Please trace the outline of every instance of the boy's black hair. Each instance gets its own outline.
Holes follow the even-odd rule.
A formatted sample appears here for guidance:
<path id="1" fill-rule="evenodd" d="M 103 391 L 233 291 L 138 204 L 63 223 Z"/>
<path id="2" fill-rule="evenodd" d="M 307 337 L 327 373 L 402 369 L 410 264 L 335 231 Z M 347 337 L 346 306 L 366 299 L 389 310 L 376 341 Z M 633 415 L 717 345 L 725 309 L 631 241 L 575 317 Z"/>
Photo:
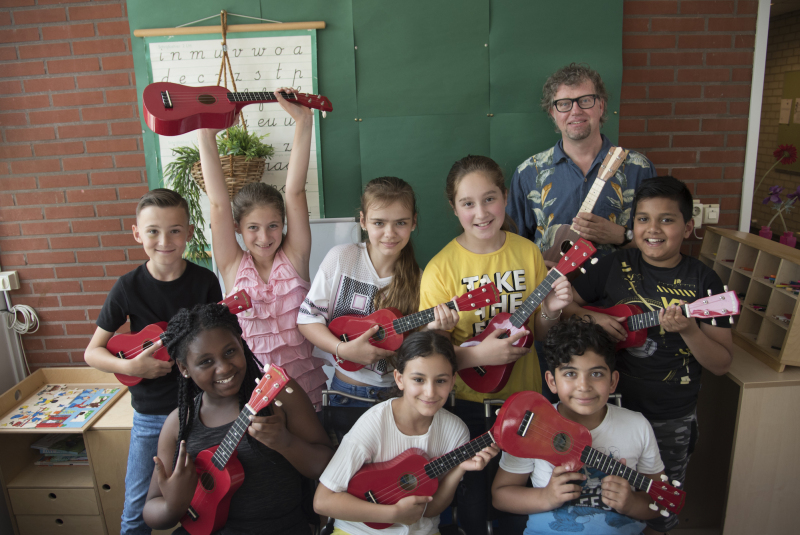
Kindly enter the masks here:
<path id="1" fill-rule="evenodd" d="M 236 316 L 230 312 L 227 306 L 219 304 L 200 304 L 190 309 L 181 309 L 169 322 L 168 327 L 164 335 L 166 348 L 171 358 L 185 366 L 188 347 L 198 334 L 204 331 L 220 328 L 228 330 L 241 340 L 246 362 L 245 376 L 239 391 L 239 409 L 243 409 L 263 374 L 257 360 L 245 341 L 241 337 L 242 331 Z M 188 439 L 194 419 L 196 397 L 202 391 L 191 379 L 179 374 L 178 384 L 179 432 L 173 460 L 173 469 L 177 460 L 180 442 Z M 259 451 L 250 435 L 245 434 L 254 451 Z M 272 410 L 267 407 L 261 410 L 268 413 Z"/>
<path id="2" fill-rule="evenodd" d="M 544 344 L 545 356 L 550 372 L 554 373 L 558 367 L 569 364 L 573 357 L 583 355 L 588 350 L 592 351 L 603 357 L 610 371 L 614 372 L 616 356 L 616 342 L 602 327 L 596 324 L 590 316 L 585 316 L 586 320 L 574 314 L 564 322 L 558 323 L 549 329 Z"/>
<path id="3" fill-rule="evenodd" d="M 642 181 L 636 191 L 632 205 L 631 213 L 631 217 L 635 218 L 638 203 L 643 200 L 654 198 L 665 198 L 673 200 L 677 202 L 685 223 L 689 221 L 692 217 L 693 201 L 692 194 L 683 182 L 671 176 L 660 176 L 648 179 Z"/>

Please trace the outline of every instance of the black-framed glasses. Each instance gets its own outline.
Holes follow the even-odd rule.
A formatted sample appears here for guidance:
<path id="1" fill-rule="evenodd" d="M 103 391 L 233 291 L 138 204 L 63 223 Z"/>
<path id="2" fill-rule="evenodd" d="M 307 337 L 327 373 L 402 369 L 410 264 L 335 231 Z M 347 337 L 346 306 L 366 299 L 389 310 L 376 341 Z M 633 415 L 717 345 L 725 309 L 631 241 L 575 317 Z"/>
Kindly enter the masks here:
<path id="1" fill-rule="evenodd" d="M 553 105 L 556 109 L 558 111 L 563 113 L 571 111 L 576 101 L 581 109 L 589 109 L 595 106 L 598 95 L 594 94 L 591 94 L 572 99 L 566 98 L 553 101 Z"/>

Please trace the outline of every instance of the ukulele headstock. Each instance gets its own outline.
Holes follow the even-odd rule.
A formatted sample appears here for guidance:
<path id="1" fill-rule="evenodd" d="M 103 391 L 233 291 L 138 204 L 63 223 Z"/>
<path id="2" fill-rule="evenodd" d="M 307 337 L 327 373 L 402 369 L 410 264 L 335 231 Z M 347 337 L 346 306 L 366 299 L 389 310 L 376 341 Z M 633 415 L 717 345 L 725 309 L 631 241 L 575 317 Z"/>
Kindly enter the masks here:
<path id="1" fill-rule="evenodd" d="M 732 316 L 740 314 L 740 303 L 735 292 L 731 291 L 727 291 L 727 286 L 724 286 L 725 292 L 721 294 L 711 295 L 711 290 L 708 290 L 709 296 L 700 299 L 690 304 L 685 305 L 686 316 L 694 318 L 705 319 L 712 318 L 712 325 L 716 325 L 715 318 L 729 316 L 729 321 L 732 326 L 733 320 Z"/>
<path id="2" fill-rule="evenodd" d="M 257 381 L 257 385 L 251 396 L 248 406 L 256 413 L 266 406 L 274 400 L 277 406 L 281 406 L 280 401 L 274 399 L 278 394 L 288 383 L 290 379 L 283 368 L 270 364 L 265 368 L 263 377 Z M 292 388 L 286 388 L 287 393 L 292 393 Z"/>
<path id="3" fill-rule="evenodd" d="M 499 291 L 494 283 L 491 282 L 467 292 L 455 300 L 459 311 L 461 312 L 469 310 L 474 310 L 497 303 L 500 299 Z"/>
<path id="4" fill-rule="evenodd" d="M 332 111 L 332 104 L 326 96 L 303 93 L 296 92 L 294 94 L 298 103 L 312 109 L 317 109 L 323 112 L 328 112 Z"/>
<path id="5" fill-rule="evenodd" d="M 566 275 L 577 269 L 581 269 L 584 273 L 582 266 L 597 250 L 591 242 L 583 238 L 579 238 L 576 242 L 574 242 L 566 252 L 564 252 L 555 268 L 563 275 Z M 591 264 L 596 263 L 597 259 L 592 259 Z"/>
<path id="6" fill-rule="evenodd" d="M 647 492 L 654 502 L 649 505 L 650 509 L 655 511 L 659 511 L 662 516 L 667 517 L 671 514 L 679 514 L 684 505 L 686 493 L 676 488 L 681 484 L 677 481 L 673 481 L 671 485 L 667 483 L 668 479 L 666 475 L 662 475 L 660 481 L 654 479 Z"/>
<path id="7" fill-rule="evenodd" d="M 249 295 L 245 290 L 241 290 L 229 296 L 219 303 L 228 307 L 229 311 L 234 315 L 244 311 L 248 310 L 253 306 Z"/>

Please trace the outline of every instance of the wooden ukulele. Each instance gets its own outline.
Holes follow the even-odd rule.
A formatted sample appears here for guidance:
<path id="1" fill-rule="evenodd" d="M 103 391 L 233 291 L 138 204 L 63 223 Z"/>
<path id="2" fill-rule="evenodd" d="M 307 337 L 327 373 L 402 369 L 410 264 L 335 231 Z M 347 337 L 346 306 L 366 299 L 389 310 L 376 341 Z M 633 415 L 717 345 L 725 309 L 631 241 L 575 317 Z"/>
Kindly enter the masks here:
<path id="1" fill-rule="evenodd" d="M 227 88 L 220 86 L 192 87 L 167 82 L 150 83 L 144 90 L 142 96 L 145 122 L 150 129 L 157 134 L 168 136 L 175 136 L 201 128 L 224 129 L 234 125 L 241 109 L 248 104 L 277 102 L 274 92 L 230 92 Z M 286 100 L 323 112 L 332 111 L 332 105 L 326 97 L 320 95 L 280 92 Z"/>
<path id="2" fill-rule="evenodd" d="M 396 351 L 401 345 L 407 334 L 411 331 L 434 321 L 434 307 L 419 312 L 404 316 L 396 309 L 391 307 L 379 310 L 367 316 L 357 316 L 353 315 L 341 316 L 331 321 L 328 325 L 329 330 L 338 338 L 344 342 L 350 341 L 360 336 L 375 325 L 380 325 L 379 331 L 369 340 L 371 345 L 391 351 Z M 449 308 L 460 312 L 479 308 L 499 302 L 499 293 L 494 283 L 489 283 L 473 291 L 469 291 L 453 301 L 445 303 Z M 352 372 L 361 369 L 364 365 L 338 358 L 335 363 L 344 370 Z"/>
<path id="3" fill-rule="evenodd" d="M 614 176 L 616 172 L 624 161 L 630 151 L 617 147 L 611 147 L 602 164 L 599 173 L 578 212 L 591 213 L 608 179 Z M 574 241 L 578 239 L 580 235 L 573 226 L 564 224 L 559 227 L 555 234 L 553 245 L 542 253 L 545 261 L 557 262 L 561 254 L 565 253 Z"/>
<path id="4" fill-rule="evenodd" d="M 121 334 L 113 336 L 108 342 L 106 348 L 113 355 L 121 359 L 134 359 L 160 339 L 164 345 L 153 354 L 153 358 L 165 362 L 170 360 L 165 343 L 164 334 L 167 328 L 167 322 L 159 322 L 147 326 L 137 333 L 131 334 Z M 227 306 L 230 312 L 234 314 L 248 310 L 252 307 L 251 299 L 244 289 L 224 299 L 219 303 Z M 115 373 L 116 378 L 123 384 L 127 386 L 133 386 L 138 384 L 144 379 L 141 377 L 131 376 L 119 373 Z"/>
<path id="5" fill-rule="evenodd" d="M 602 308 L 587 306 L 582 308 L 612 316 L 626 317 L 627 321 L 622 323 L 627 333 L 627 338 L 616 345 L 617 350 L 632 347 L 641 347 L 647 339 L 647 329 L 660 324 L 659 315 L 660 309 L 644 313 L 638 306 L 630 304 L 620 304 L 607 308 Z M 740 303 L 734 291 L 727 291 L 727 286 L 725 286 L 726 293 L 712 295 L 709 289 L 709 296 L 698 300 L 690 304 L 683 304 L 680 308 L 684 316 L 688 318 L 712 319 L 712 325 L 716 325 L 716 318 L 728 316 L 730 325 L 734 324 L 732 316 L 740 314 Z"/>
<path id="6" fill-rule="evenodd" d="M 461 344 L 461 347 L 468 347 L 477 345 L 498 328 L 507 332 L 500 337 L 506 338 L 524 329 L 528 319 L 551 291 L 553 283 L 560 277 L 580 268 L 597 251 L 589 240 L 579 238 L 559 260 L 557 265 L 550 271 L 542 282 L 528 297 L 513 314 L 502 312 L 495 315 L 481 333 Z M 490 365 L 463 369 L 458 371 L 461 378 L 469 387 L 478 392 L 493 393 L 500 391 L 507 383 L 515 363 L 503 365 Z M 514 347 L 531 347 L 534 338 L 529 334 L 514 343 Z M 593 258 L 592 263 L 597 261 Z"/>
<path id="7" fill-rule="evenodd" d="M 637 489 L 646 491 L 662 509 L 662 515 L 680 512 L 685 500 L 685 493 L 664 482 L 656 482 L 592 448 L 591 435 L 585 427 L 562 417 L 542 395 L 528 390 L 510 395 L 499 410 L 496 420 L 490 431 L 444 455 L 431 461 L 420 448 L 409 449 L 390 461 L 364 465 L 349 482 L 347 492 L 357 498 L 377 504 L 392 505 L 407 496 L 432 496 L 438 488 L 438 479 L 459 464 L 471 458 L 484 448 L 494 443 L 503 450 L 518 457 L 543 459 L 555 465 L 571 463 L 576 471 L 584 464 L 607 473 L 625 478 Z M 367 522 L 366 525 L 374 529 L 384 529 L 394 524 Z"/>
<path id="8" fill-rule="evenodd" d="M 198 477 L 196 490 L 187 513 L 181 520 L 182 526 L 192 535 L 209 535 L 221 529 L 226 524 L 232 495 L 237 491 L 244 481 L 245 474 L 241 463 L 238 459 L 236 449 L 250 425 L 250 418 L 271 402 L 291 379 L 281 367 L 269 364 L 266 368 L 251 397 L 220 444 L 202 451 L 197 456 L 194 461 Z M 291 394 L 294 390 L 286 388 L 286 392 Z M 275 400 L 275 405 L 280 406 L 282 402 Z"/>

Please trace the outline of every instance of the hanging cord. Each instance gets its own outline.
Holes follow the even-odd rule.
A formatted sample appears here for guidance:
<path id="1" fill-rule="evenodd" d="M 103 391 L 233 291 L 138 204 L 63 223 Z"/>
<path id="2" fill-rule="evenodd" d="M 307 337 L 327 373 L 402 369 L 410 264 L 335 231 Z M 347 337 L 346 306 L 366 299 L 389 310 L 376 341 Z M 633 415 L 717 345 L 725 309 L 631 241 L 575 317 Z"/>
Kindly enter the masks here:
<path id="1" fill-rule="evenodd" d="M 227 88 L 227 78 L 229 71 L 234 92 L 237 92 L 234 76 L 228 53 L 227 42 L 227 11 L 223 10 L 220 12 L 222 39 L 222 47 L 223 55 L 219 73 L 218 76 L 217 86 L 220 86 L 220 81 L 224 79 L 224 87 Z M 238 114 L 239 120 L 241 122 L 243 130 L 247 131 L 245 122 L 243 117 L 241 109 Z"/>
<path id="2" fill-rule="evenodd" d="M 232 16 L 250 19 L 273 23 L 281 23 L 283 22 L 273 20 L 256 17 L 242 15 L 231 13 L 228 15 Z M 205 21 L 213 18 L 217 16 L 216 14 L 195 21 L 176 26 L 178 28 L 189 26 L 196 23 Z"/>
<path id="3" fill-rule="evenodd" d="M 28 334 L 35 333 L 38 329 L 40 325 L 39 319 L 34 309 L 29 306 L 21 304 L 9 307 L 6 319 L 7 327 L 20 334 Z M 22 322 L 17 318 L 18 314 L 22 317 Z"/>

